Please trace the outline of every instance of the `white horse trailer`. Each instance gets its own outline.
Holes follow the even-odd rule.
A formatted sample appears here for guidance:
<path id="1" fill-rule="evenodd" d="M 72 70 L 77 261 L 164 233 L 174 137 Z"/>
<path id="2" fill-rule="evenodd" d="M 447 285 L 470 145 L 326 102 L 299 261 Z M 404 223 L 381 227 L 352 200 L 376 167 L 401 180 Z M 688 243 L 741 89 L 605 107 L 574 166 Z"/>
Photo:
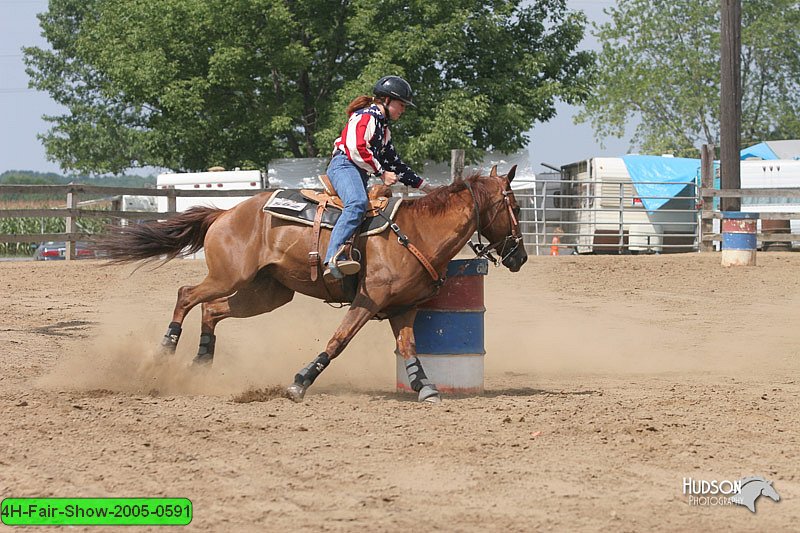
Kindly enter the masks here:
<path id="1" fill-rule="evenodd" d="M 163 189 L 195 190 L 206 191 L 260 189 L 265 189 L 264 178 L 260 170 L 233 170 L 231 171 L 213 171 L 189 173 L 166 173 L 157 175 L 157 189 Z M 231 197 L 212 197 L 176 197 L 176 212 L 182 212 L 197 205 L 228 209 L 249 198 L 251 196 Z M 158 196 L 159 211 L 164 212 L 168 210 L 166 197 Z"/>
<path id="2" fill-rule="evenodd" d="M 164 189 L 172 188 L 182 190 L 211 191 L 234 190 L 265 190 L 265 179 L 260 170 L 233 170 L 231 171 L 213 171 L 189 173 L 164 173 L 157 176 L 157 189 Z M 220 197 L 179 197 L 175 199 L 175 212 L 183 212 L 194 206 L 200 206 L 215 207 L 221 209 L 229 209 L 252 196 Z M 165 212 L 169 210 L 167 197 L 158 196 L 158 212 Z M 204 257 L 202 250 L 190 257 L 197 258 Z"/>
<path id="3" fill-rule="evenodd" d="M 667 200 L 663 207 L 649 212 L 645 207 L 642 196 L 638 193 L 623 159 L 618 157 L 598 157 L 567 165 L 562 167 L 563 184 L 561 203 L 571 207 L 571 227 L 567 234 L 571 236 L 578 253 L 607 252 L 621 253 L 625 251 L 638 252 L 687 251 L 692 249 L 695 243 L 696 212 L 694 208 L 694 197 L 681 196 Z"/>

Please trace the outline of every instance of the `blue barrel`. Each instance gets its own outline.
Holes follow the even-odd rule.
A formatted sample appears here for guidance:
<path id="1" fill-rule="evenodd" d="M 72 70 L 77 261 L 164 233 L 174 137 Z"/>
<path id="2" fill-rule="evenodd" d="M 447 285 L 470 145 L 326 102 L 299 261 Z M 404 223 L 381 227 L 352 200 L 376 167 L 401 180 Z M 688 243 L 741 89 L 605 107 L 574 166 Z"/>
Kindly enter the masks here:
<path id="1" fill-rule="evenodd" d="M 446 281 L 436 296 L 419 306 L 414 326 L 417 354 L 429 379 L 443 392 L 462 394 L 483 393 L 484 365 L 484 278 L 488 273 L 488 260 L 479 258 L 464 260 L 453 260 L 448 265 Z M 397 354 L 397 391 L 412 392 L 402 356 Z"/>
<path id="2" fill-rule="evenodd" d="M 751 266 L 756 264 L 757 236 L 757 224 L 759 217 L 759 213 L 753 213 L 733 211 L 722 211 L 722 266 Z"/>

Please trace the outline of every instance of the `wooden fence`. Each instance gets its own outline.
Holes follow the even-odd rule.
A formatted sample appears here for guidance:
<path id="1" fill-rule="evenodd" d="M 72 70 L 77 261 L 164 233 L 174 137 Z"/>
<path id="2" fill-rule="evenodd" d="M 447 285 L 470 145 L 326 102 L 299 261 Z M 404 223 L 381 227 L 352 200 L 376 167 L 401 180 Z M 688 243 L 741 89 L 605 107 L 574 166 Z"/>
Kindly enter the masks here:
<path id="1" fill-rule="evenodd" d="M 699 190 L 702 198 L 701 215 L 702 226 L 701 245 L 701 250 L 706 251 L 710 250 L 713 241 L 721 241 L 722 237 L 720 233 L 716 233 L 711 230 L 713 219 L 723 219 L 722 212 L 714 209 L 714 198 L 746 198 L 751 197 L 797 199 L 792 203 L 800 204 L 800 188 L 758 188 L 718 190 L 713 188 L 703 187 Z M 800 234 L 794 234 L 789 231 L 779 233 L 762 228 L 758 235 L 759 241 L 774 243 L 778 242 L 789 244 L 793 241 L 800 241 Z M 759 217 L 761 221 L 783 221 L 800 220 L 800 212 L 760 212 Z"/>
<path id="2" fill-rule="evenodd" d="M 76 219 L 92 217 L 143 220 L 165 219 L 176 212 L 176 197 L 216 198 L 252 196 L 264 191 L 251 189 L 241 190 L 186 190 L 170 188 L 162 189 L 152 189 L 117 187 L 108 187 L 79 184 L 63 185 L 0 185 L 0 199 L 11 194 L 66 194 L 66 207 L 45 209 L 0 209 L 0 218 L 62 217 L 66 219 L 66 232 L 57 233 L 0 234 L 0 242 L 15 243 L 31 243 L 51 241 L 64 241 L 68 243 L 66 254 L 68 259 L 74 257 L 74 246 L 76 241 L 87 238 L 91 235 L 77 230 Z M 710 250 L 712 241 L 721 241 L 721 235 L 711 230 L 713 220 L 722 218 L 722 214 L 714 209 L 714 198 L 764 197 L 796 199 L 800 205 L 800 188 L 770 188 L 719 190 L 704 186 L 700 191 L 703 202 L 700 211 L 701 227 L 701 250 Z M 123 195 L 167 197 L 167 210 L 162 212 L 122 211 L 119 200 Z M 771 233 L 762 231 L 759 235 L 759 240 L 771 242 L 783 242 L 800 241 L 800 235 L 789 232 Z M 800 212 L 763 212 L 759 215 L 762 221 L 800 220 Z M 85 206 L 90 202 L 79 202 L 81 196 L 101 197 L 112 204 L 112 210 L 89 209 Z"/>
<path id="3" fill-rule="evenodd" d="M 19 218 L 60 217 L 66 219 L 66 232 L 59 233 L 0 234 L 0 242 L 13 243 L 31 243 L 53 241 L 64 241 L 68 243 L 66 250 L 66 258 L 70 259 L 75 256 L 74 246 L 76 241 L 85 239 L 91 235 L 77 230 L 76 218 L 105 218 L 147 220 L 164 219 L 176 212 L 176 197 L 216 198 L 252 196 L 264 191 L 255 189 L 239 190 L 186 190 L 170 188 L 158 189 L 123 187 L 109 187 L 79 184 L 67 185 L 0 185 L 0 200 L 12 194 L 34 195 L 39 194 L 59 194 L 66 195 L 65 208 L 27 209 L 0 209 L 0 218 Z M 167 210 L 163 212 L 124 211 L 120 209 L 121 199 L 123 195 L 167 197 Z M 79 202 L 81 196 L 101 197 L 111 204 L 112 210 L 89 209 L 87 206 L 98 201 Z"/>

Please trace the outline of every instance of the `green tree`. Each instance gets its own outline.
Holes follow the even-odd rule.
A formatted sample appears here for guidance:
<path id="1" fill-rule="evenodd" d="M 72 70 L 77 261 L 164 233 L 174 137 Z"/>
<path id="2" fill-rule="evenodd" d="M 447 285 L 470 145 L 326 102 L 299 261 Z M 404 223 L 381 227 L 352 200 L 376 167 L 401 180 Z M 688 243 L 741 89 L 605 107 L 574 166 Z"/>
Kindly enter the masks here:
<path id="1" fill-rule="evenodd" d="M 595 88 L 578 119 L 591 122 L 598 137 L 624 134 L 625 125 L 634 117 L 640 118 L 632 143 L 646 153 L 669 153 L 697 157 L 697 148 L 704 143 L 719 143 L 720 73 L 720 0 L 619 0 L 616 7 L 606 9 L 612 21 L 594 29 L 602 47 L 598 60 L 598 73 Z M 800 105 L 800 11 L 795 0 L 748 0 L 743 2 L 742 57 L 742 145 L 778 138 L 800 137 L 800 124 L 797 118 Z"/>
<path id="2" fill-rule="evenodd" d="M 411 161 L 447 159 L 450 148 L 465 148 L 471 160 L 487 149 L 514 151 L 526 145 L 525 131 L 555 115 L 555 101 L 581 102 L 587 93 L 594 61 L 594 53 L 576 51 L 585 29 L 584 14 L 567 11 L 564 0 L 540 0 L 524 6 L 515 0 L 455 0 L 445 3 L 416 0 L 82 0 L 52 0 L 39 21 L 52 50 L 28 48 L 25 52 L 32 87 L 47 91 L 70 111 L 66 115 L 45 117 L 53 126 L 42 138 L 49 157 L 68 169 L 99 173 L 149 165 L 179 170 L 199 170 L 214 165 L 263 168 L 271 158 L 326 155 L 345 121 L 344 108 L 352 97 L 369 92 L 375 80 L 385 74 L 401 74 L 412 83 L 420 110 L 408 112 L 393 128 L 401 152 Z"/>

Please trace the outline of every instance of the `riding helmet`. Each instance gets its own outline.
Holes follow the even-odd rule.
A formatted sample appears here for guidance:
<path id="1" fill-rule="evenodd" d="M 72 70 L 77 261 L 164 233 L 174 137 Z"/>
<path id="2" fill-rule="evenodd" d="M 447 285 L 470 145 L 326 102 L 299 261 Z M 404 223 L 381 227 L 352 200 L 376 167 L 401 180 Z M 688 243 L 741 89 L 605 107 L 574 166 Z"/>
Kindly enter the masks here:
<path id="1" fill-rule="evenodd" d="M 377 96 L 382 96 L 397 99 L 412 107 L 417 107 L 413 104 L 412 97 L 412 90 L 410 84 L 404 79 L 398 76 L 385 76 L 377 81 L 373 89 L 373 93 Z"/>

